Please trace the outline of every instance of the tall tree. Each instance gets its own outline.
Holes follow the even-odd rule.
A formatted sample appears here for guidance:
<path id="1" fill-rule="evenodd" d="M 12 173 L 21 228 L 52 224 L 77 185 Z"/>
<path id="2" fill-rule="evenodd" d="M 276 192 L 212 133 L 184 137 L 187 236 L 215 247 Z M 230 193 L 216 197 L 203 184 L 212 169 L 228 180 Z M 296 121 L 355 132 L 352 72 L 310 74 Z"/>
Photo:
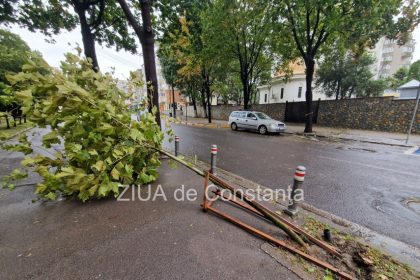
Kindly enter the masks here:
<path id="1" fill-rule="evenodd" d="M 21 39 L 18 35 L 3 29 L 0 29 L 0 111 L 6 111 L 10 110 L 13 100 L 12 96 L 4 92 L 4 90 L 9 83 L 6 78 L 6 73 L 17 73 L 21 71 L 23 65 L 28 61 L 30 49 L 26 42 Z"/>
<path id="2" fill-rule="evenodd" d="M 152 111 L 154 106 L 157 109 L 155 113 L 156 122 L 161 126 L 159 107 L 159 98 L 157 77 L 156 68 L 155 56 L 154 33 L 152 25 L 152 9 L 150 0 L 139 0 L 138 2 L 132 3 L 133 5 L 129 6 L 125 0 L 118 0 L 119 3 L 130 25 L 134 30 L 141 44 L 143 54 L 148 100 L 149 106 L 149 110 Z M 142 24 L 137 20 L 138 14 L 134 14 L 140 10 L 142 22 Z"/>
<path id="3" fill-rule="evenodd" d="M 162 70 L 162 73 L 166 82 L 170 85 L 171 89 L 172 98 L 171 107 L 173 111 L 173 117 L 176 118 L 175 93 L 175 88 L 177 84 L 177 72 L 179 68 L 179 65 L 174 57 L 173 57 L 169 48 L 161 47 L 160 47 L 158 51 L 158 55 L 160 62 Z"/>
<path id="4" fill-rule="evenodd" d="M 416 61 L 410 65 L 407 75 L 407 81 L 409 81 L 413 79 L 420 81 L 420 60 L 418 60 Z"/>
<path id="5" fill-rule="evenodd" d="M 201 15 L 206 8 L 210 5 L 209 1 L 203 1 L 194 0 L 190 1 L 182 1 L 172 9 L 164 10 L 163 18 L 171 22 L 163 25 L 162 28 L 161 46 L 165 45 L 169 45 L 174 56 L 180 66 L 178 73 L 181 80 L 186 81 L 196 82 L 198 77 L 200 81 L 200 100 L 209 123 L 212 121 L 211 110 L 211 103 L 213 96 L 213 87 L 220 65 L 220 61 L 214 47 L 206 43 L 203 39 L 203 24 Z"/>
<path id="6" fill-rule="evenodd" d="M 90 59 L 94 69 L 99 70 L 99 66 L 96 54 L 95 42 L 109 46 L 116 46 L 117 49 L 125 49 L 135 54 L 136 48 L 135 40 L 128 30 L 124 15 L 114 0 L 46 0 L 48 1 L 36 0 L 32 1 L 26 0 L 22 0 L 0 6 L 0 23 L 16 23 L 27 28 L 33 32 L 38 30 L 49 36 L 57 34 L 63 29 L 69 31 L 75 29 L 80 24 L 84 52 L 86 57 Z"/>
<path id="7" fill-rule="evenodd" d="M 279 45 L 279 51 L 285 60 L 302 59 L 306 67 L 306 111 L 305 132 L 312 132 L 313 111 L 312 100 L 312 87 L 316 60 L 322 56 L 327 55 L 332 48 L 342 47 L 362 50 L 366 47 L 373 46 L 379 38 L 385 35 L 392 36 L 400 36 L 410 30 L 417 24 L 419 19 L 417 9 L 419 5 L 418 1 L 409 0 L 407 5 L 403 5 L 405 1 L 400 0 L 305 0 L 283 1 L 275 0 L 278 16 L 276 21 L 278 29 L 277 34 Z M 405 16 L 395 20 L 402 12 Z"/>
<path id="8" fill-rule="evenodd" d="M 316 86 L 322 87 L 325 94 L 329 97 L 335 96 L 336 99 L 352 98 L 352 96 L 361 97 L 377 96 L 382 93 L 386 84 L 380 81 L 372 81 L 373 75 L 371 72 L 371 66 L 374 62 L 374 58 L 368 54 L 356 55 L 350 51 L 343 54 L 337 51 L 334 51 L 321 62 L 317 74 Z"/>
<path id="9" fill-rule="evenodd" d="M 256 93 L 256 84 L 264 82 L 269 76 L 271 68 L 270 59 L 266 59 L 269 55 L 269 40 L 273 25 L 271 15 L 272 6 L 269 1 L 251 0 L 216 0 L 203 15 L 203 35 L 205 43 L 210 45 L 219 50 L 223 50 L 223 52 L 219 52 L 218 56 L 222 59 L 222 63 L 234 59 L 238 62 L 234 65 L 238 66 L 234 71 L 239 75 L 242 86 L 244 103 L 244 109 L 248 109 L 250 102 Z"/>

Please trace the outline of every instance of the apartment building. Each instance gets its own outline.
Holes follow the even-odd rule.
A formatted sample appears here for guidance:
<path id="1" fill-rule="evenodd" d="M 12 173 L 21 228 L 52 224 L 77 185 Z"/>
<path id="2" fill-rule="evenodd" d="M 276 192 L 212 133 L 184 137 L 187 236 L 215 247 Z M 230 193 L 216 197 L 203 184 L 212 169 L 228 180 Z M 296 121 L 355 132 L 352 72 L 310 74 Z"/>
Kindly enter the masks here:
<path id="1" fill-rule="evenodd" d="M 391 76 L 397 72 L 399 68 L 405 67 L 409 67 L 412 61 L 415 45 L 414 39 L 410 38 L 406 44 L 399 46 L 396 41 L 382 37 L 371 52 L 374 56 L 377 59 L 372 67 L 372 72 L 374 75 L 374 79 L 378 79 L 385 78 Z"/>

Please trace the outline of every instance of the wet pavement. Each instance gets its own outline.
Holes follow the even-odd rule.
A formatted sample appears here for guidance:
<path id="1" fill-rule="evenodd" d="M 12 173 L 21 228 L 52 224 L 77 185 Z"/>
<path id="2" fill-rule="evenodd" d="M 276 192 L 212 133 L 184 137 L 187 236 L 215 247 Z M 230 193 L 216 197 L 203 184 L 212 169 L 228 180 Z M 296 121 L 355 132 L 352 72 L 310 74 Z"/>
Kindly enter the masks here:
<path id="1" fill-rule="evenodd" d="M 227 129 L 204 128 L 173 125 L 174 132 L 181 137 L 180 152 L 190 156 L 197 155 L 198 159 L 208 162 L 210 158 L 210 144 L 216 144 L 219 148 L 218 163 L 219 167 L 271 188 L 285 188 L 292 183 L 294 169 L 298 165 L 307 166 L 307 173 L 304 184 L 306 202 L 310 204 L 390 237 L 420 248 L 419 231 L 420 233 L 420 156 L 403 154 L 408 148 L 347 141 L 313 140 L 297 136 L 260 135 L 250 132 L 238 131 L 234 132 Z M 167 148 L 173 148 L 173 144 L 166 143 Z"/>
<path id="2" fill-rule="evenodd" d="M 85 203 L 73 200 L 60 200 L 52 202 L 31 202 L 35 198 L 33 186 L 21 187 L 12 192 L 0 188 L 0 280 L 15 279 L 280 279 L 301 279 L 261 250 L 263 241 L 209 213 L 204 213 L 201 209 L 203 179 L 182 166 L 174 170 L 164 164 L 159 170 L 161 177 L 152 185 L 150 193 L 146 188 L 141 188 L 141 198 L 145 199 L 149 193 L 154 195 L 160 183 L 163 188 L 167 200 L 160 196 L 154 201 L 140 201 L 136 190 L 134 194 L 134 201 L 117 201 L 113 199 L 96 200 Z M 272 226 L 242 211 L 239 215 L 254 225 L 273 233 L 279 238 L 285 237 Z M 175 190 L 183 186 L 187 189 L 197 189 L 197 200 L 179 202 L 174 198 Z M 123 199 L 132 198 L 132 192 L 125 192 Z M 224 209 L 228 206 L 218 202 L 214 206 Z M 240 211 L 233 207 L 229 211 Z"/>

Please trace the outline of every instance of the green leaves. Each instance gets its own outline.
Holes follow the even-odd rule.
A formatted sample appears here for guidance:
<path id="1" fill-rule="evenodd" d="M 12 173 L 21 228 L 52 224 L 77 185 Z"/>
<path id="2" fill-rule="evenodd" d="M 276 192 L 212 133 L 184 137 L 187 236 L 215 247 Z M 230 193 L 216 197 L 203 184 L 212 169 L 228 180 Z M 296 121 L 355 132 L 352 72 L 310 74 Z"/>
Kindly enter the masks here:
<path id="1" fill-rule="evenodd" d="M 58 144 L 60 143 L 60 139 L 58 137 L 58 131 L 53 131 L 43 136 L 42 141 L 44 146 L 48 148 L 52 147 L 51 146 L 51 144 Z"/>
<path id="2" fill-rule="evenodd" d="M 67 60 L 62 63 L 61 71 L 55 71 L 48 66 L 35 60 L 31 60 L 31 67 L 25 67 L 22 73 L 12 76 L 13 85 L 10 89 L 23 105 L 22 109 L 28 112 L 28 119 L 38 126 L 46 128 L 42 140 L 42 145 L 48 149 L 54 144 L 62 144 L 63 150 L 53 156 L 48 153 L 27 157 L 22 161 L 22 165 L 35 171 L 41 176 L 42 180 L 37 186 L 35 191 L 40 197 L 51 200 L 61 194 L 67 196 L 75 196 L 83 201 L 93 198 L 119 195 L 119 184 L 137 184 L 148 183 L 156 179 L 158 175 L 156 171 L 160 164 L 155 148 L 160 148 L 164 135 L 157 125 L 152 114 L 146 112 L 139 122 L 131 120 L 130 112 L 125 102 L 132 92 L 124 93 L 118 89 L 112 77 L 94 72 L 89 64 L 75 55 L 67 55 Z M 33 152 L 31 143 L 24 134 L 16 145 L 7 145 L 7 149 L 28 154 Z M 22 177 L 17 172 L 5 177 L 4 184 L 13 188 L 14 181 Z"/>

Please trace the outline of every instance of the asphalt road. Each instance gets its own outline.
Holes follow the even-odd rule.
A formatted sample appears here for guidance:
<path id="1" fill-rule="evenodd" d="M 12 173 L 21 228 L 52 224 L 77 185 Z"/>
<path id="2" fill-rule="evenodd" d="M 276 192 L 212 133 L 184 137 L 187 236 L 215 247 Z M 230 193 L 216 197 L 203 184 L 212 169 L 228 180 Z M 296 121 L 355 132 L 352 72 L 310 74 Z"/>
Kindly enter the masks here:
<path id="1" fill-rule="evenodd" d="M 180 153 L 188 155 L 197 155 L 198 159 L 209 162 L 211 144 L 217 144 L 219 149 L 218 162 L 219 167 L 271 188 L 285 188 L 292 183 L 294 170 L 297 165 L 304 165 L 308 169 L 304 184 L 305 202 L 376 231 L 382 234 L 420 248 L 420 156 L 404 155 L 405 148 L 352 142 L 315 141 L 295 136 L 282 136 L 274 135 L 262 136 L 255 133 L 225 129 L 202 128 L 173 125 L 174 132 L 181 137 Z M 167 148 L 173 148 L 173 143 L 165 142 Z"/>

